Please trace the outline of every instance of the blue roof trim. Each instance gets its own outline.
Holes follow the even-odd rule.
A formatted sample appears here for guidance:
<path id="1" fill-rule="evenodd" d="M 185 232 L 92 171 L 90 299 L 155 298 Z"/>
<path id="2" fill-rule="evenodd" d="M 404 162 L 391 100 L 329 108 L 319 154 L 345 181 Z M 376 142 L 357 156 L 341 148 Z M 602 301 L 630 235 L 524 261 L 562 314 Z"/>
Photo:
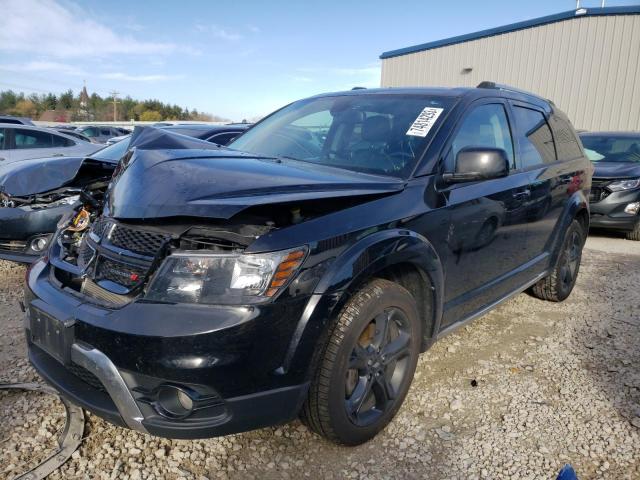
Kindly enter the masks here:
<path id="1" fill-rule="evenodd" d="M 390 51 L 382 53 L 379 58 L 384 59 L 456 44 L 524 29 L 576 18 L 580 18 L 592 16 L 620 15 L 631 14 L 640 14 L 640 5 L 633 6 L 625 6 L 598 8 L 581 8 L 579 11 L 585 10 L 585 13 L 578 14 L 576 10 L 572 10 L 529 20 L 467 34 Z"/>

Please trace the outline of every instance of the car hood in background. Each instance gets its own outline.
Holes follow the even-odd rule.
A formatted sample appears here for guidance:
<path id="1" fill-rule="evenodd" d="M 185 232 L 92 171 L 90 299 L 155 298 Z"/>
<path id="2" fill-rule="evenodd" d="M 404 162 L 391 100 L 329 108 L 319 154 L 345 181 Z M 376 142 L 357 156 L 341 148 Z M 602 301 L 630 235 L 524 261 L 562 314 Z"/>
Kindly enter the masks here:
<path id="1" fill-rule="evenodd" d="M 640 163 L 630 162 L 606 162 L 600 161 L 594 163 L 595 170 L 592 178 L 636 178 L 640 177 Z"/>
<path id="2" fill-rule="evenodd" d="M 114 180 L 110 185 L 105 213 L 119 219 L 142 219 L 187 216 L 227 219 L 251 206 L 311 200 L 393 193 L 402 190 L 405 184 L 404 180 L 360 173 L 298 161 L 256 157 L 250 154 L 219 147 L 209 143 L 167 132 L 151 129 L 156 132 L 133 134 L 131 151 L 123 160 Z M 184 148 L 187 143 L 196 147 Z"/>
<path id="3" fill-rule="evenodd" d="M 0 167 L 0 189 L 10 196 L 26 196 L 46 192 L 63 186 L 74 178 L 86 157 L 52 157 L 50 158 L 40 158 L 17 161 Z"/>

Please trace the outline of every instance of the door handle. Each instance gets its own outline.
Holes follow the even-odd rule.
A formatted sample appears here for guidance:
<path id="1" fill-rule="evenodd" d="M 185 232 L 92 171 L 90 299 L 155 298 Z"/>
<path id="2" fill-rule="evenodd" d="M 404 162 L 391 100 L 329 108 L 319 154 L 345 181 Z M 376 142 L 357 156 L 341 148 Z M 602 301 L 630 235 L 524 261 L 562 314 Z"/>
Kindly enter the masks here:
<path id="1" fill-rule="evenodd" d="M 522 191 L 513 193 L 513 198 L 518 200 L 522 200 L 530 198 L 532 192 L 528 189 Z"/>
<path id="2" fill-rule="evenodd" d="M 56 153 L 51 156 L 56 157 L 62 157 L 65 155 L 61 153 Z"/>
<path id="3" fill-rule="evenodd" d="M 4 157 L 0 157 L 0 161 L 4 161 L 6 159 Z"/>

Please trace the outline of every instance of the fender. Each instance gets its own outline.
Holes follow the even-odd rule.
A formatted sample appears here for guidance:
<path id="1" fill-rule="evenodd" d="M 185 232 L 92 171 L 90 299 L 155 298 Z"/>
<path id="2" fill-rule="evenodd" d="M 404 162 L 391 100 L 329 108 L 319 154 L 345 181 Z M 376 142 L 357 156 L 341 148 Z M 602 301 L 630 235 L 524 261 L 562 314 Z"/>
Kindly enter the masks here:
<path id="1" fill-rule="evenodd" d="M 550 265 L 555 265 L 560 251 L 561 243 L 564 238 L 563 234 L 573 220 L 578 216 L 581 211 L 586 211 L 587 229 L 588 231 L 589 213 L 589 203 L 584 190 L 578 190 L 572 194 L 566 203 L 563 211 L 546 246 L 546 251 L 551 252 L 550 261 Z M 585 233 L 586 240 L 586 232 Z"/>
<path id="2" fill-rule="evenodd" d="M 385 268 L 408 262 L 417 268 L 431 292 L 432 305 L 430 318 L 422 319 L 430 328 L 425 329 L 423 344 L 428 347 L 437 333 L 441 321 L 444 295 L 444 277 L 441 261 L 435 249 L 428 240 L 415 232 L 405 229 L 395 228 L 381 231 L 368 235 L 347 249 L 334 260 L 331 267 L 318 283 L 299 321 L 289 346 L 283 365 L 279 370 L 281 374 L 296 369 L 296 365 L 307 366 L 305 374 L 314 371 L 319 351 L 317 347 L 323 343 L 322 332 L 327 332 L 326 325 L 344 305 L 356 289 Z M 308 357 L 316 357 L 310 362 Z"/>

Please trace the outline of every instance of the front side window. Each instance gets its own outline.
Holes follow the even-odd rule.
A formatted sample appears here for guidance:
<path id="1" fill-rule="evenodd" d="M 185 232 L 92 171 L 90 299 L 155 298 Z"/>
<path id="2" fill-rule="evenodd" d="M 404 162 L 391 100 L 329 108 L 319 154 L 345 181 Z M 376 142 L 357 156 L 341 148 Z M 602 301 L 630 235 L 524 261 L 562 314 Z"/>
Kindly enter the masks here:
<path id="1" fill-rule="evenodd" d="M 591 161 L 618 162 L 631 162 L 640 163 L 640 135 L 635 136 L 603 135 L 594 135 L 589 134 L 580 136 L 587 156 Z"/>
<path id="2" fill-rule="evenodd" d="M 48 148 L 52 147 L 52 139 L 53 135 L 49 133 L 43 132 L 36 130 L 16 129 L 14 130 L 15 142 L 15 148 L 18 149 L 41 148 Z"/>
<path id="3" fill-rule="evenodd" d="M 93 127 L 89 127 L 82 130 L 81 133 L 88 137 L 92 138 L 95 137 L 99 136 L 99 130 Z"/>
<path id="4" fill-rule="evenodd" d="M 405 178 L 410 174 L 424 149 L 444 118 L 444 112 L 454 104 L 454 98 L 417 95 L 372 95 L 364 94 L 313 98 L 293 103 L 272 115 L 230 143 L 230 148 L 268 157 L 281 157 L 361 172 Z"/>
<path id="5" fill-rule="evenodd" d="M 551 131 L 547 123 L 543 114 L 539 111 L 519 106 L 515 106 L 514 111 L 519 147 L 519 156 L 521 168 L 527 168 L 547 163 L 551 163 L 556 161 L 556 156 L 555 147 Z"/>
<path id="6" fill-rule="evenodd" d="M 466 147 L 497 148 L 504 150 L 511 166 L 513 165 L 514 151 L 511 133 L 504 106 L 500 104 L 486 104 L 475 107 L 466 115 L 453 139 L 447 158 L 447 165 L 449 169 L 453 170 L 455 159 L 460 151 Z"/>

